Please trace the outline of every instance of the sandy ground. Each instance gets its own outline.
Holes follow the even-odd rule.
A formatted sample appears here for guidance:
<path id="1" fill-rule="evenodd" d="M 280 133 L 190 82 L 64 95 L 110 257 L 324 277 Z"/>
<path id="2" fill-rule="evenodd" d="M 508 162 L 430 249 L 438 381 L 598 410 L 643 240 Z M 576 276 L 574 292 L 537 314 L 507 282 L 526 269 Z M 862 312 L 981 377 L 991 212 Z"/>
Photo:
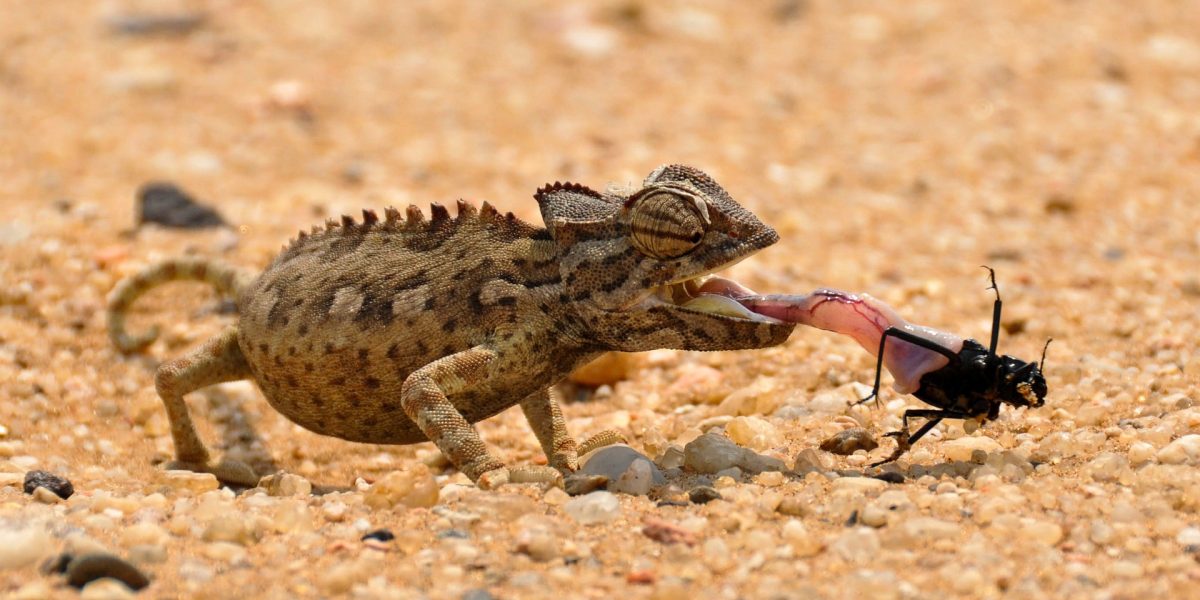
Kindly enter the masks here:
<path id="1" fill-rule="evenodd" d="M 0 470 L 0 523 L 8 553 L 0 590 L 35 597 L 75 594 L 35 568 L 47 553 L 102 548 L 134 561 L 154 582 L 142 595 L 219 597 L 646 598 L 1184 597 L 1200 586 L 1200 437 L 1200 351 L 1200 2 L 849 2 L 794 0 L 736 4 L 626 1 L 589 4 L 446 2 L 6 2 L 0 32 Z M 435 469 L 441 497 L 433 508 L 368 507 L 365 483 L 431 459 L 432 448 L 355 445 L 305 432 L 274 413 L 248 383 L 191 397 L 205 439 L 218 451 L 306 477 L 317 492 L 292 498 L 195 489 L 160 472 L 172 451 L 152 367 L 200 342 L 227 321 L 201 286 L 165 287 L 139 305 L 133 326 L 164 323 L 167 335 L 144 356 L 122 357 L 104 336 L 104 297 L 118 279 L 158 259 L 190 253 L 259 268 L 300 228 L 359 208 L 485 199 L 538 223 L 532 190 L 555 179 L 626 186 L 664 162 L 685 162 L 707 170 L 783 236 L 780 243 L 732 269 L 733 276 L 762 291 L 803 293 L 822 285 L 873 293 L 914 321 L 986 340 L 992 302 L 980 264 L 995 266 L 1006 302 L 1002 352 L 1033 359 L 1050 336 L 1047 407 L 1010 411 L 969 437 L 957 422 L 940 426 L 899 464 L 904 483 L 836 476 L 888 451 L 845 457 L 821 453 L 826 474 L 682 478 L 655 499 L 623 495 L 605 523 L 583 526 L 568 512 L 566 495 L 529 485 L 481 493 L 451 470 Z M 737 416 L 761 431 L 756 450 L 786 461 L 853 423 L 884 434 L 916 399 L 886 391 L 880 408 L 843 406 L 872 375 L 873 361 L 849 339 L 800 329 L 782 348 L 706 355 L 669 351 L 634 357 L 621 381 L 597 389 L 574 387 L 567 413 L 576 436 L 615 426 L 651 458 Z M 151 179 L 172 181 L 220 211 L 235 227 L 226 231 L 133 230 L 135 190 Z M 511 465 L 545 460 L 517 410 L 480 426 L 495 452 Z M 114 31 L 114 19 L 140 13 L 205 15 L 191 31 L 137 35 Z M 70 477 L 78 493 L 67 502 L 46 505 L 21 492 L 21 476 L 34 468 Z M 715 484 L 725 499 L 702 505 L 670 503 L 698 481 Z M 642 533 L 648 518 L 685 531 L 674 545 Z M 362 532 L 385 526 L 398 535 L 386 545 L 359 542 Z M 96 586 L 89 597 L 120 597 L 120 591 Z"/>

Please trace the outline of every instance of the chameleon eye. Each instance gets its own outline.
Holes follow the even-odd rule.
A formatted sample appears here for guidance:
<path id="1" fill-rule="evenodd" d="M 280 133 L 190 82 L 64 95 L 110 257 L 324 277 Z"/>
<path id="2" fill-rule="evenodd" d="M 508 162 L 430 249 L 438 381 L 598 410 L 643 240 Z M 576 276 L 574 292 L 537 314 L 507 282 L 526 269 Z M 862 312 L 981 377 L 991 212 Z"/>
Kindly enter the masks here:
<path id="1" fill-rule="evenodd" d="M 631 239 L 637 250 L 648 256 L 661 259 L 674 258 L 687 253 L 697 246 L 703 238 L 706 230 L 706 207 L 702 200 L 674 193 L 662 191 L 638 198 L 632 208 L 631 229 Z"/>

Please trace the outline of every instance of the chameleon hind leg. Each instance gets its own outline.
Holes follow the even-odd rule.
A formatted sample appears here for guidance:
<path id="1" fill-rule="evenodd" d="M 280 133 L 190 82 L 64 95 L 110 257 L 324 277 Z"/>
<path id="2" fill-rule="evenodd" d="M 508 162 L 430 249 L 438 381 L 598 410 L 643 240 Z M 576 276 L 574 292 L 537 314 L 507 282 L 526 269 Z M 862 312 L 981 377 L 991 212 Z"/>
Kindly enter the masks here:
<path id="1" fill-rule="evenodd" d="M 181 469 L 212 473 L 227 483 L 252 486 L 257 484 L 258 478 L 249 466 L 235 461 L 224 461 L 216 465 L 211 465 L 209 453 L 198 435 L 184 399 L 186 394 L 214 384 L 244 379 L 251 377 L 250 368 L 238 344 L 238 331 L 236 327 L 228 327 L 189 355 L 162 364 L 157 370 L 155 379 L 156 389 L 166 408 L 176 453 L 176 460 L 168 464 L 168 469 Z"/>
<path id="2" fill-rule="evenodd" d="M 555 387 L 550 387 L 524 398 L 520 404 L 526 418 L 539 441 L 548 460 L 549 466 L 566 473 L 575 472 L 579 467 L 579 457 L 597 448 L 627 441 L 621 434 L 613 430 L 605 430 L 593 436 L 579 445 L 568 433 L 560 405 L 561 392 Z M 520 467 L 512 469 L 512 480 L 525 477 L 515 472 Z"/>

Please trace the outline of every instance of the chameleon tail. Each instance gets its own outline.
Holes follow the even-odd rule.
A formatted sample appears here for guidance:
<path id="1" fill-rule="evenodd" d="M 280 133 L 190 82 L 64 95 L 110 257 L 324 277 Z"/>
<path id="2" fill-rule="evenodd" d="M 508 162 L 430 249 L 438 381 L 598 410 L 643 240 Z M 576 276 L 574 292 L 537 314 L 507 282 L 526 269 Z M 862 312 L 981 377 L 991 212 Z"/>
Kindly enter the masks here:
<path id="1" fill-rule="evenodd" d="M 163 261 L 119 282 L 108 296 L 107 326 L 110 338 L 119 350 L 126 353 L 139 351 L 154 341 L 160 332 L 157 326 L 139 335 L 133 336 L 125 331 L 126 310 L 143 294 L 159 285 L 173 281 L 201 281 L 212 285 L 219 294 L 236 298 L 251 278 L 250 273 L 217 261 L 199 258 L 178 258 Z"/>

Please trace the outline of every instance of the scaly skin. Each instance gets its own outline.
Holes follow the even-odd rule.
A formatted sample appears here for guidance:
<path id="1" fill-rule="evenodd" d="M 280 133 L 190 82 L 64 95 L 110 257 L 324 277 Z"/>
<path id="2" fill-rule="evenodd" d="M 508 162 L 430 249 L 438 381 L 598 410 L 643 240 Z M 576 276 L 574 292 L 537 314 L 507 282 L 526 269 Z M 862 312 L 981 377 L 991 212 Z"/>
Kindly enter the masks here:
<path id="1" fill-rule="evenodd" d="M 144 348 L 154 333 L 133 337 L 124 332 L 124 314 L 135 298 L 154 285 L 177 279 L 204 280 L 237 299 L 240 321 L 188 356 L 162 365 L 155 380 L 170 419 L 179 465 L 248 481 L 254 474 L 213 467 L 189 417 L 182 396 L 207 385 L 240 379 L 254 379 L 273 408 L 308 430 L 352 441 L 393 444 L 433 441 L 456 467 L 484 488 L 512 481 L 561 481 L 561 473 L 577 469 L 578 446 L 567 433 L 554 386 L 576 368 L 608 350 L 638 351 L 660 348 L 722 350 L 766 347 L 784 342 L 794 325 L 775 321 L 743 318 L 684 308 L 651 293 L 709 273 L 775 242 L 778 237 L 703 173 L 685 166 L 666 166 L 652 172 L 643 189 L 628 196 L 598 193 L 577 184 L 552 184 L 536 194 L 547 228 L 537 228 L 484 204 L 480 210 L 459 200 L 457 218 L 435 203 L 428 221 L 415 206 L 404 215 L 390 208 L 382 220 L 368 210 L 360 223 L 346 217 L 295 239 L 255 280 L 213 261 L 168 261 L 116 286 L 109 303 L 110 337 L 124 352 Z M 471 425 L 519 403 L 548 458 L 550 467 L 510 471 L 488 451 Z M 620 440 L 619 434 L 606 431 L 584 444 L 593 446 Z"/>

